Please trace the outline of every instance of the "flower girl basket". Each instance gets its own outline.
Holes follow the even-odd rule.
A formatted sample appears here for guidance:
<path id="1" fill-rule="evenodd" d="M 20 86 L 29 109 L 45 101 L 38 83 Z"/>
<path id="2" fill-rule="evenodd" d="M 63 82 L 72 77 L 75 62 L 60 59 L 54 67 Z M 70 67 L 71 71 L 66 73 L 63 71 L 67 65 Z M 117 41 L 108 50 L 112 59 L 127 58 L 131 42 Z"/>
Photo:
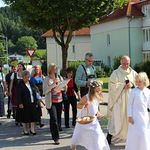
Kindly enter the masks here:
<path id="1" fill-rule="evenodd" d="M 89 114 L 89 110 L 87 106 L 87 108 L 83 107 L 80 113 L 80 117 L 77 118 L 76 121 L 77 122 L 81 124 L 88 124 L 92 122 L 96 117 L 94 116 L 90 116 Z M 82 113 L 84 109 L 87 109 L 86 113 L 87 111 L 87 115 L 86 116 L 82 116 Z"/>

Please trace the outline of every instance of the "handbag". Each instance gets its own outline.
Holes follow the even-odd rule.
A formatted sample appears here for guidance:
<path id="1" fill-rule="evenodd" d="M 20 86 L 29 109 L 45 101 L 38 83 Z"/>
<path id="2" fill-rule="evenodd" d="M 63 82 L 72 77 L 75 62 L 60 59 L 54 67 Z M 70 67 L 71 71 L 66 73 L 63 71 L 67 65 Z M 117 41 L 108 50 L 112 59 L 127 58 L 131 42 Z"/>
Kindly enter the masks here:
<path id="1" fill-rule="evenodd" d="M 62 93 L 62 97 L 63 101 L 64 101 L 68 100 L 67 93 L 66 95 L 66 91 L 61 91 Z"/>

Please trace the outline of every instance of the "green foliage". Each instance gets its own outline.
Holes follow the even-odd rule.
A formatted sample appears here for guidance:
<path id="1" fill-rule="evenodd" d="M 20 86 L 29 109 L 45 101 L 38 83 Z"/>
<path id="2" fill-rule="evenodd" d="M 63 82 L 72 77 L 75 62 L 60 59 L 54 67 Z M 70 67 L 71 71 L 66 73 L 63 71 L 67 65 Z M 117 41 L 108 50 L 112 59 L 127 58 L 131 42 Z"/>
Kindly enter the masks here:
<path id="1" fill-rule="evenodd" d="M 115 0 L 114 3 L 114 8 L 120 7 L 121 8 L 129 2 L 129 0 Z"/>
<path id="2" fill-rule="evenodd" d="M 120 57 L 115 57 L 114 59 L 114 63 L 113 68 L 114 70 L 118 68 L 120 65 L 120 61 L 122 56 L 118 56 Z"/>
<path id="3" fill-rule="evenodd" d="M 26 52 L 26 49 L 31 48 L 37 49 L 35 48 L 37 48 L 37 43 L 35 39 L 31 36 L 24 36 L 20 38 L 19 38 L 17 42 L 16 46 L 18 50 L 19 55 L 20 54 L 24 54 L 25 56 Z"/>
<path id="4" fill-rule="evenodd" d="M 18 61 L 17 60 L 13 60 L 10 62 L 10 66 L 17 66 L 18 65 Z"/>
<path id="5" fill-rule="evenodd" d="M 108 123 L 108 119 L 107 116 L 105 116 L 100 119 L 101 127 L 103 128 L 107 128 Z M 106 107 L 106 106 L 105 105 L 105 107 Z"/>
<path id="6" fill-rule="evenodd" d="M 56 41 L 61 47 L 62 49 L 62 64 L 63 64 L 62 68 L 66 69 L 67 63 L 68 48 L 71 40 L 73 31 L 81 29 L 83 27 L 88 27 L 92 24 L 96 22 L 102 16 L 109 14 L 113 9 L 114 5 L 113 5 L 115 1 L 113 0 L 102 0 L 104 1 L 96 0 L 60 0 L 53 0 L 55 1 L 46 0 L 4 0 L 8 5 L 9 3 L 11 7 L 19 13 L 26 24 L 35 28 L 46 29 L 52 29 L 53 34 Z M 65 41 L 65 34 L 68 30 L 68 35 Z M 59 36 L 55 36 L 57 35 L 57 32 Z M 121 0 L 121 2 L 123 1 L 125 0 Z"/>
<path id="7" fill-rule="evenodd" d="M 96 73 L 98 78 L 106 76 L 105 75 L 105 73 L 103 68 L 101 67 L 96 67 Z"/>
<path id="8" fill-rule="evenodd" d="M 96 66 L 96 73 L 98 78 L 110 76 L 111 72 L 112 72 L 111 68 L 103 64 L 102 66 Z M 72 69 L 76 71 L 76 69 L 77 69 L 79 65 L 83 63 L 83 61 L 69 61 L 68 63 L 68 67 L 74 68 Z"/>
<path id="9" fill-rule="evenodd" d="M 103 64 L 102 66 L 98 67 L 96 67 L 96 73 L 98 78 L 105 77 L 111 76 L 110 75 L 112 71 L 111 68 Z"/>
<path id="10" fill-rule="evenodd" d="M 8 45 L 10 55 L 17 51 L 15 46 L 18 39 L 19 38 L 23 36 L 32 36 L 36 39 L 38 47 L 39 48 L 45 48 L 46 46 L 45 42 L 45 38 L 41 37 L 41 35 L 46 31 L 40 30 L 35 30 L 34 28 L 32 29 L 26 26 L 22 23 L 22 20 L 20 16 L 13 10 L 9 7 L 5 6 L 7 7 L 0 8 L 0 34 L 1 34 L 8 38 L 8 41 L 12 41 L 10 42 L 13 43 Z"/>
<path id="11" fill-rule="evenodd" d="M 35 58 L 39 59 L 43 59 L 46 54 L 46 49 L 39 49 L 35 51 L 34 58 L 35 60 Z"/>
<path id="12" fill-rule="evenodd" d="M 82 61 L 78 60 L 80 61 L 69 61 L 68 63 L 68 67 L 70 67 L 74 69 L 75 70 L 77 70 L 78 66 L 84 62 Z"/>
<path id="13" fill-rule="evenodd" d="M 100 77 L 102 78 L 98 78 L 98 80 L 103 82 L 103 92 L 108 92 L 108 82 L 109 78 L 107 77 Z"/>
<path id="14" fill-rule="evenodd" d="M 134 68 L 138 73 L 141 72 L 146 72 L 150 80 L 150 61 L 146 61 L 148 62 L 143 62 L 135 65 Z"/>
<path id="15" fill-rule="evenodd" d="M 6 63 L 6 55 L 4 49 L 5 49 L 4 46 L 3 42 L 0 41 L 0 65 L 4 65 L 2 64 Z"/>

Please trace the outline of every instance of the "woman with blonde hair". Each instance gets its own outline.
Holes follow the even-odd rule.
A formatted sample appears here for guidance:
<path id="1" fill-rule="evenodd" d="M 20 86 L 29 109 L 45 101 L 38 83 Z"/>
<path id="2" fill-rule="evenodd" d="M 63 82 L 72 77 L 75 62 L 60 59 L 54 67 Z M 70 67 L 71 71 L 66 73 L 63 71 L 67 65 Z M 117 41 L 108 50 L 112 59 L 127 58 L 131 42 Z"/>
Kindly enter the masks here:
<path id="1" fill-rule="evenodd" d="M 128 133 L 125 150 L 150 150 L 150 145 L 149 141 L 150 137 L 150 126 L 149 115 L 147 109 L 150 108 L 150 91 L 147 87 L 150 85 L 149 80 L 147 75 L 145 72 L 141 72 L 135 77 L 136 85 L 137 87 L 132 90 L 129 95 L 128 108 L 128 123 L 129 121 Z"/>
<path id="2" fill-rule="evenodd" d="M 89 93 L 83 97 L 77 105 L 78 111 L 80 110 L 81 111 L 77 113 L 79 117 L 88 116 L 86 115 L 95 117 L 94 118 L 92 122 L 87 124 L 79 124 L 81 123 L 77 121 L 76 124 L 72 138 L 71 143 L 72 144 L 71 147 L 72 150 L 76 150 L 76 145 L 80 145 L 85 147 L 86 149 L 91 150 L 110 150 L 110 149 L 104 134 L 98 121 L 97 117 L 101 117 L 102 114 L 98 111 L 99 104 L 102 99 L 103 99 L 102 90 L 102 85 L 100 82 L 94 81 L 90 83 L 89 89 Z M 80 118 L 76 119 L 79 120 L 79 119 Z"/>
<path id="3" fill-rule="evenodd" d="M 64 80 L 63 79 L 62 77 L 58 77 L 57 72 L 57 66 L 53 63 L 49 65 L 48 70 L 48 76 L 44 79 L 43 86 L 43 92 L 45 96 L 45 104 L 47 109 L 50 116 L 50 129 L 52 136 L 53 141 L 54 139 L 55 144 L 59 144 L 59 131 L 62 131 L 61 124 L 62 105 L 62 93 L 60 88 L 58 87 L 58 83 L 62 81 L 60 80 Z"/>

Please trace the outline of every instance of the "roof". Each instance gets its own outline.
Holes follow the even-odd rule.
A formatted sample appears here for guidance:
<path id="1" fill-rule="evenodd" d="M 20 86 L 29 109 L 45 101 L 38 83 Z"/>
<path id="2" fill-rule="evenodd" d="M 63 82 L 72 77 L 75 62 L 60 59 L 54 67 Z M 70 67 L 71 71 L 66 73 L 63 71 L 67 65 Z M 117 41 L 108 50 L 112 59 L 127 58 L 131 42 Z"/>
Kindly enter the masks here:
<path id="1" fill-rule="evenodd" d="M 73 35 L 78 36 L 89 36 L 90 34 L 90 28 L 83 28 L 79 30 L 73 32 Z M 52 30 L 49 30 L 43 34 L 42 37 L 53 37 L 53 33 Z M 66 37 L 68 34 L 68 30 L 65 34 Z M 58 35 L 58 34 L 57 33 L 57 35 Z"/>
<path id="2" fill-rule="evenodd" d="M 123 17 L 133 17 L 131 16 L 137 17 L 141 17 L 145 15 L 142 12 L 142 6 L 148 4 L 150 4 L 150 0 L 129 0 L 131 1 L 127 4 L 129 5 L 124 6 L 123 8 L 117 9 L 108 15 L 106 16 L 104 16 L 101 18 L 99 23 L 102 23 L 114 20 L 119 19 Z"/>

